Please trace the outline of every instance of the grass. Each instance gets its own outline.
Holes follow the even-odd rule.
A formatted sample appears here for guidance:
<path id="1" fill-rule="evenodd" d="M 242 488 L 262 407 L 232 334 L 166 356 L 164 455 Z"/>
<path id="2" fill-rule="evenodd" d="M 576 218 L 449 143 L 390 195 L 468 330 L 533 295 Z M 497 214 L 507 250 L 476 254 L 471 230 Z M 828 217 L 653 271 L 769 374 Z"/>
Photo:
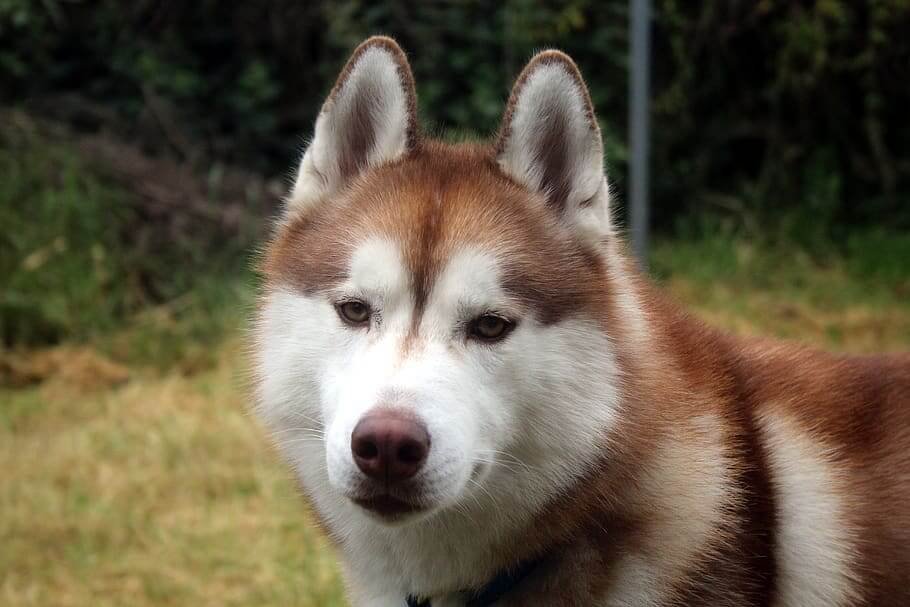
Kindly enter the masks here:
<path id="1" fill-rule="evenodd" d="M 696 310 L 709 321 L 743 335 L 768 335 L 797 340 L 830 349 L 857 352 L 907 350 L 910 346 L 910 235 L 868 231 L 853 234 L 845 250 L 830 249 L 813 253 L 788 244 L 766 240 L 752 241 L 723 233 L 659 241 L 652 253 L 652 271 L 677 298 Z"/>
<path id="2" fill-rule="evenodd" d="M 100 345 L 68 345 L 20 356 L 22 361 L 56 353 L 56 366 L 39 385 L 0 390 L 0 468 L 4 473 L 0 503 L 0 603 L 14 605 L 273 605 L 330 606 L 344 603 L 332 552 L 311 524 L 288 471 L 271 451 L 263 434 L 246 412 L 242 341 L 236 328 L 206 339 L 207 347 L 184 343 L 151 356 L 192 357 L 199 347 L 209 352 L 206 364 L 158 364 L 137 356 L 125 364 L 110 343 L 134 343 L 142 334 L 156 341 L 199 339 L 186 324 L 213 311 L 197 308 L 174 320 L 171 311 L 148 312 L 147 318 L 165 317 L 164 331 L 146 318 Z M 910 348 L 910 306 L 907 302 L 908 274 L 888 282 L 855 269 L 847 257 L 820 264 L 807 255 L 764 251 L 739 240 L 666 241 L 656 244 L 652 268 L 671 291 L 709 319 L 738 332 L 777 334 L 837 349 L 864 351 Z M 229 307 L 238 323 L 250 291 L 237 288 Z"/>
<path id="3" fill-rule="evenodd" d="M 276 461 L 259 429 L 245 412 L 246 390 L 242 384 L 238 340 L 224 342 L 215 367 L 188 375 L 174 370 L 162 373 L 134 369 L 130 380 L 106 386 L 87 386 L 64 374 L 33 388 L 0 391 L 0 465 L 4 472 L 0 500 L 0 605 L 342 605 L 341 589 L 329 549 L 308 521 L 288 471 Z"/>

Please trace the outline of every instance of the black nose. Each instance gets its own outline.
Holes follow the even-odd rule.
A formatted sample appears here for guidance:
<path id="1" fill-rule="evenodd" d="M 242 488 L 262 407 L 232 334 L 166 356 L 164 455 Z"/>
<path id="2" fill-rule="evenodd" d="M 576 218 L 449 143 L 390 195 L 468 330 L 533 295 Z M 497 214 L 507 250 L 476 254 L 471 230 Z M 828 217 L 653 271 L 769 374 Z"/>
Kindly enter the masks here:
<path id="1" fill-rule="evenodd" d="M 360 420 L 353 431 L 351 439 L 351 448 L 354 460 L 361 471 L 370 478 L 390 484 L 401 482 L 414 476 L 421 468 L 426 460 L 430 447 L 430 437 L 424 425 L 405 412 L 394 409 L 384 409 L 368 414 Z"/>

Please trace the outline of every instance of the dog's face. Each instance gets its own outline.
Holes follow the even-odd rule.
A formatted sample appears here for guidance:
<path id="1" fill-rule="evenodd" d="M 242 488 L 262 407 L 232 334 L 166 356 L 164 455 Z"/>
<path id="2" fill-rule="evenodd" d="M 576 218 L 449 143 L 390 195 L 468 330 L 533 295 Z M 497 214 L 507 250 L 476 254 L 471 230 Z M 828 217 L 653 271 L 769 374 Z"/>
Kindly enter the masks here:
<path id="1" fill-rule="evenodd" d="M 404 55 L 390 40 L 370 39 L 356 51 L 319 116 L 314 140 L 304 156 L 284 220 L 265 256 L 266 286 L 259 313 L 257 359 L 261 414 L 325 518 L 352 511 L 385 523 L 413 521 L 447 508 L 462 509 L 506 491 L 532 493 L 539 502 L 582 471 L 577 464 L 600 442 L 615 413 L 616 384 L 609 328 L 612 308 L 601 245 L 609 230 L 599 134 L 582 81 L 570 60 L 554 52 L 538 56 L 524 71 L 511 98 L 500 138 L 492 148 L 421 141 L 417 135 L 413 86 Z"/>

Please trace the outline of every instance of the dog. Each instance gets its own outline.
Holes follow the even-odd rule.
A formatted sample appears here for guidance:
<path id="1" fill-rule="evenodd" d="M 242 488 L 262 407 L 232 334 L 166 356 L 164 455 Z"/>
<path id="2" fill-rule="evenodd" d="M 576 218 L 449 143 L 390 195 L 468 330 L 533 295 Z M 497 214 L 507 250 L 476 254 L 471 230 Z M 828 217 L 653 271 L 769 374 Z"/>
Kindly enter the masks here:
<path id="1" fill-rule="evenodd" d="M 263 285 L 254 331 L 257 413 L 297 477 L 316 519 L 337 548 L 350 602 L 368 607 L 517 605 L 658 606 L 676 605 L 826 607 L 910 605 L 910 355 L 847 356 L 767 340 L 738 338 L 706 326 L 667 299 L 638 271 L 612 221 L 600 130 L 585 83 L 571 58 L 552 49 L 533 56 L 514 84 L 498 133 L 490 143 L 446 143 L 424 136 L 419 129 L 414 81 L 405 54 L 392 39 L 374 36 L 357 47 L 322 107 L 281 216 L 261 258 Z"/>

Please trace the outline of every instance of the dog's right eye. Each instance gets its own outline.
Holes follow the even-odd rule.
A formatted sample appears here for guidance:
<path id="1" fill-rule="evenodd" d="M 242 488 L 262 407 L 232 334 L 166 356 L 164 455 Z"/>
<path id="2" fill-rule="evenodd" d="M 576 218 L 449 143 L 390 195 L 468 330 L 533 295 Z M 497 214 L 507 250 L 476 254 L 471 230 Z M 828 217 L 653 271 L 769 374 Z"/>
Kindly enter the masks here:
<path id="1" fill-rule="evenodd" d="M 475 339 L 486 342 L 494 342 L 499 341 L 506 337 L 514 327 L 515 323 L 501 316 L 494 314 L 483 314 L 472 321 L 468 327 L 468 336 Z"/>
<path id="2" fill-rule="evenodd" d="M 371 313 L 370 307 L 364 302 L 357 300 L 349 300 L 335 305 L 338 314 L 342 321 L 351 326 L 364 326 L 368 324 L 370 319 Z"/>

